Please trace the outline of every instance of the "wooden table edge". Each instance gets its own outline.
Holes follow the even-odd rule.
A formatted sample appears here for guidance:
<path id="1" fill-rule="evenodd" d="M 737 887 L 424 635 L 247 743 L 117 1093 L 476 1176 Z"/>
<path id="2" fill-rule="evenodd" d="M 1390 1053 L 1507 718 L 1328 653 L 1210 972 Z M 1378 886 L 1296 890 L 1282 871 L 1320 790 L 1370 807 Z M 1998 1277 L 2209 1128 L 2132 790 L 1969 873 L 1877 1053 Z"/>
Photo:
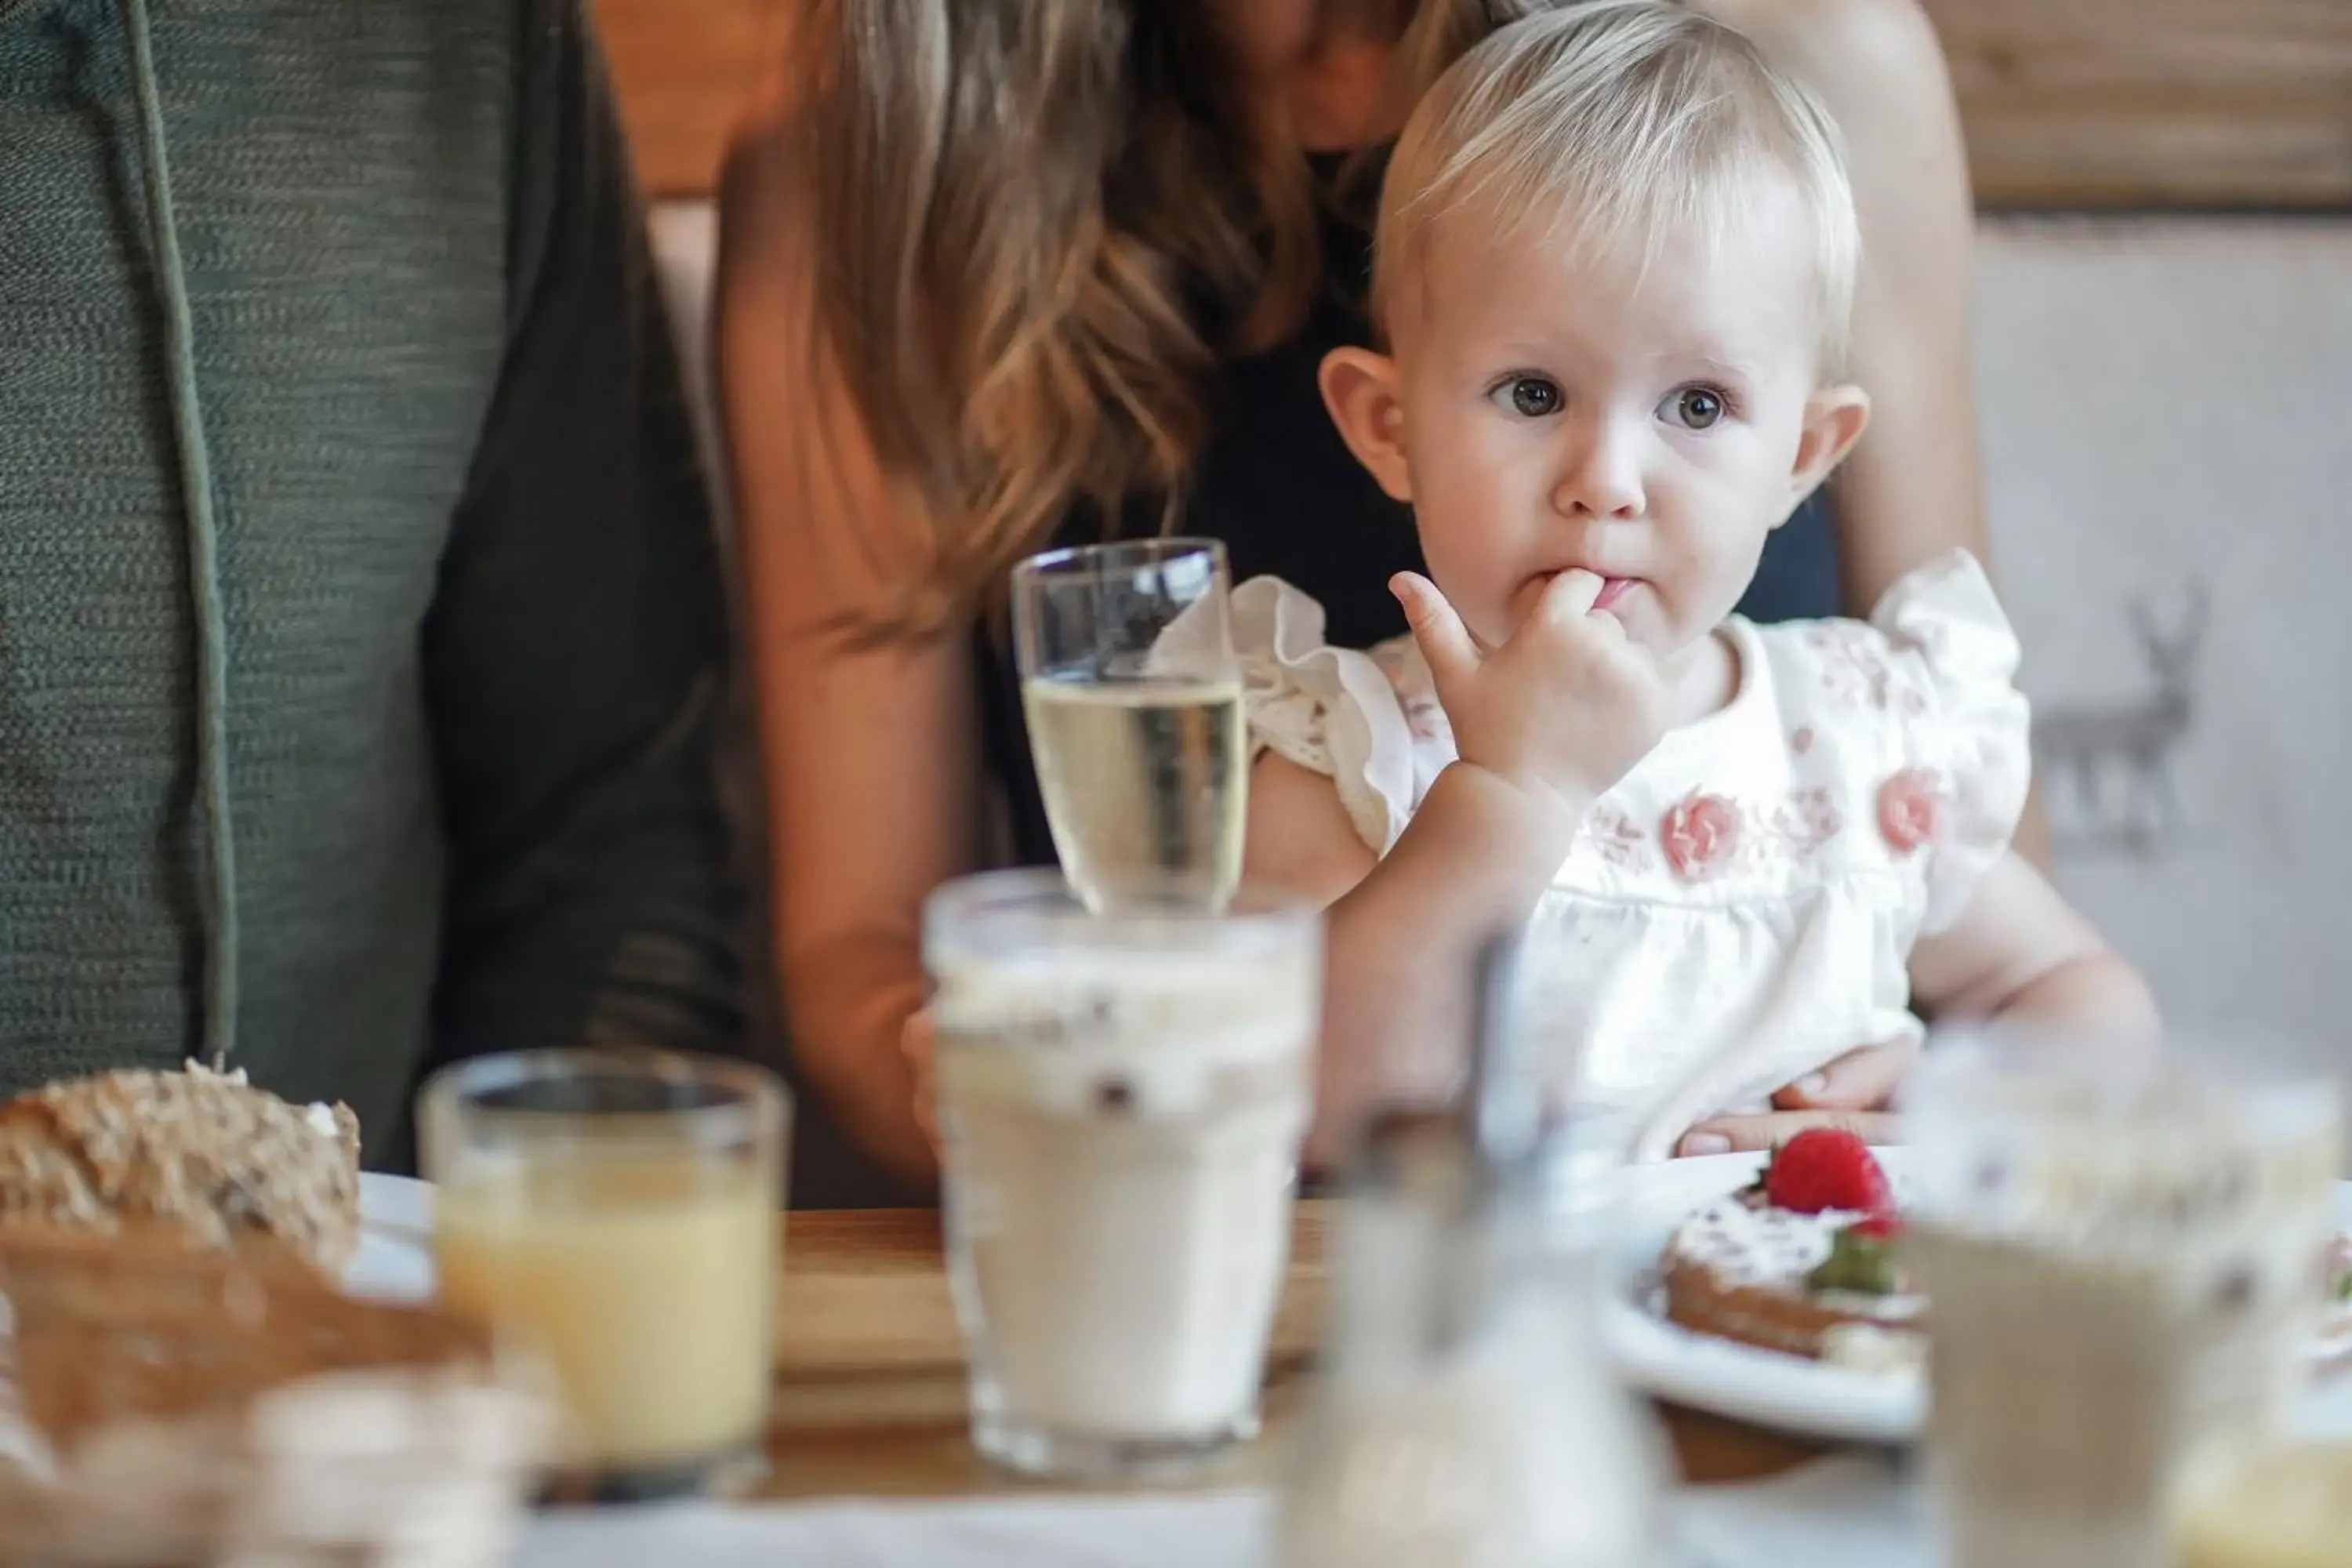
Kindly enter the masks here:
<path id="1" fill-rule="evenodd" d="M 773 1499 L 857 1495 L 901 1497 L 1031 1492 L 1041 1488 L 992 1467 L 971 1448 L 966 1424 L 964 1352 L 949 1289 L 936 1210 L 796 1210 L 783 1216 L 782 1276 L 779 1302 L 775 1392 L 767 1446 L 770 1469 L 762 1495 Z M 1265 1433 L 1225 1468 L 1200 1479 L 1202 1486 L 1269 1484 L 1279 1479 L 1282 1450 L 1311 1379 L 1328 1288 L 1325 1240 L 1335 1199 L 1300 1203 L 1291 1264 L 1270 1356 Z M 1748 1481 L 1778 1474 L 1832 1450 L 1826 1445 L 1689 1408 L 1664 1404 L 1654 1406 L 1687 1483 L 1703 1485 Z"/>

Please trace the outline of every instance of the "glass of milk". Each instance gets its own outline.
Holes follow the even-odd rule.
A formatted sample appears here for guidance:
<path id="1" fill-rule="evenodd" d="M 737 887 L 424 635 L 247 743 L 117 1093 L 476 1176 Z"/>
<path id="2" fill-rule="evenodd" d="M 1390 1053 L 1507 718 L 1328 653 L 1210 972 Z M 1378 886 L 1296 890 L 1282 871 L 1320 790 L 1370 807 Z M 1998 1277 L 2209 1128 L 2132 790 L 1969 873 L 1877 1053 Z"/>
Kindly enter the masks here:
<path id="1" fill-rule="evenodd" d="M 1904 1245 L 1929 1298 L 1932 1454 L 1953 1568 L 2167 1568 L 2168 1521 L 2191 1457 L 2208 1446 L 2274 1429 L 2296 1387 L 2320 1303 L 2315 1280 L 2329 1232 L 2330 1186 L 2340 1158 L 2341 1107 L 2325 1078 L 2259 1072 L 2245 1064 L 2251 1053 L 2006 1033 L 1948 1039 L 1931 1051 L 1906 1102 L 1916 1182 Z"/>
<path id="2" fill-rule="evenodd" d="M 1054 551 L 1023 561 L 1012 574 L 1011 609 L 1024 718 L 1051 834 L 1068 879 L 1093 910 L 1181 896 L 1217 908 L 1232 896 L 1240 876 L 1248 757 L 1241 678 L 1231 639 L 1228 569 L 1223 544 L 1208 540 L 1169 537 Z"/>
<path id="3" fill-rule="evenodd" d="M 544 1363 L 555 1376 L 564 1410 L 558 1493 L 623 1500 L 715 1489 L 758 1473 L 770 1398 L 789 1096 L 772 1073 L 740 1061 L 625 1051 L 551 1050 L 480 1058 L 443 1069 L 425 1085 L 418 1108 L 422 1164 L 436 1188 L 433 1237 L 440 1299 Z"/>
<path id="4" fill-rule="evenodd" d="M 1051 871 L 1013 871 L 967 878 L 935 893 L 925 910 L 950 1283 L 968 1342 L 973 1442 L 989 1458 L 1023 1472 L 1108 1479 L 1164 1479 L 1192 1473 L 1256 1431 L 1265 1351 L 1289 1257 L 1297 1160 L 1309 1116 L 1321 972 L 1321 918 L 1308 908 L 1239 898 L 1223 915 L 1202 907 L 1177 878 L 1097 917 Z"/>

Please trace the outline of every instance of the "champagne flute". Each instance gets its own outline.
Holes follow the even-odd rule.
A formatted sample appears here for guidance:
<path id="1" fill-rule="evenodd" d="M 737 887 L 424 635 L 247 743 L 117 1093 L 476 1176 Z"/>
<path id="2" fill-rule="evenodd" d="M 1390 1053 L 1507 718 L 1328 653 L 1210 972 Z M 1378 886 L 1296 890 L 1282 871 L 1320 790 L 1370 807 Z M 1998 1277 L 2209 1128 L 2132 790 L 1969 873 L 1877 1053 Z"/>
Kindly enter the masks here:
<path id="1" fill-rule="evenodd" d="M 1223 547 L 1213 540 L 1171 538 L 1063 549 L 1024 560 L 1012 574 L 1012 619 L 1029 736 L 1049 826 L 1066 877 L 1096 914 L 1169 899 L 1220 910 L 1231 899 L 1240 877 L 1248 757 L 1242 681 L 1232 643 L 1229 576 Z"/>

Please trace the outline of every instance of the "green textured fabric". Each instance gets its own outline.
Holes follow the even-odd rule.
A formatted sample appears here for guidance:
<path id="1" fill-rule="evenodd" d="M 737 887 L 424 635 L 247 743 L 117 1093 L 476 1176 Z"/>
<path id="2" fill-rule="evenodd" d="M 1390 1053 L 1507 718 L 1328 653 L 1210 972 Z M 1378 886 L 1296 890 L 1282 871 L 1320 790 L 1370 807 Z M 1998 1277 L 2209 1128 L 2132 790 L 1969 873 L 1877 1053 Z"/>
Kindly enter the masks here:
<path id="1" fill-rule="evenodd" d="M 713 774 L 728 634 L 707 505 L 608 97 L 575 5 L 548 0 L 149 0 L 154 60 L 216 507 L 238 925 L 236 1063 L 291 1098 L 343 1097 L 361 1113 L 373 1162 L 399 1161 L 413 1076 L 429 1062 L 487 1049 L 614 1037 L 725 1050 L 740 1040 L 739 897 Z M 196 685 L 201 641 L 129 47 L 118 0 L 0 0 L 0 1090 L 112 1064 L 171 1065 L 201 1046 L 207 942 Z"/>

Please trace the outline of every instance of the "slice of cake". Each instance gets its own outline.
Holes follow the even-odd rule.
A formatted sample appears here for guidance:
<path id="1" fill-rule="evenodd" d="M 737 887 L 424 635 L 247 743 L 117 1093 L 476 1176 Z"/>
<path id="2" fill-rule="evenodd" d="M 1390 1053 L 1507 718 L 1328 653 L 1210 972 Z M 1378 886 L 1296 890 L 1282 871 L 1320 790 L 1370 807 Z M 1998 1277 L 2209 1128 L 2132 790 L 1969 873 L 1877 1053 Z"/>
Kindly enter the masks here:
<path id="1" fill-rule="evenodd" d="M 342 1105 L 298 1107 L 249 1083 L 243 1072 L 215 1072 L 192 1061 L 184 1071 L 123 1070 L 52 1085 L 0 1104 L 0 1226 L 115 1234 L 127 1224 L 163 1226 L 199 1247 L 215 1248 L 248 1244 L 278 1245 L 326 1275 L 338 1273 L 356 1248 L 359 1231 L 359 1130 L 355 1116 Z"/>
<path id="2" fill-rule="evenodd" d="M 1928 1301 L 1901 1261 L 1902 1219 L 1885 1169 L 1863 1142 L 1838 1131 L 1808 1131 L 1778 1150 L 1752 1185 L 1704 1205 L 1681 1221 L 1669 1238 L 1660 1263 L 1667 1317 L 1683 1327 L 1771 1350 L 1867 1370 L 1906 1371 L 1922 1364 Z M 2333 1237 L 2320 1272 L 2324 1300 L 2313 1356 L 2321 1363 L 2352 1359 L 2352 1234 Z"/>

